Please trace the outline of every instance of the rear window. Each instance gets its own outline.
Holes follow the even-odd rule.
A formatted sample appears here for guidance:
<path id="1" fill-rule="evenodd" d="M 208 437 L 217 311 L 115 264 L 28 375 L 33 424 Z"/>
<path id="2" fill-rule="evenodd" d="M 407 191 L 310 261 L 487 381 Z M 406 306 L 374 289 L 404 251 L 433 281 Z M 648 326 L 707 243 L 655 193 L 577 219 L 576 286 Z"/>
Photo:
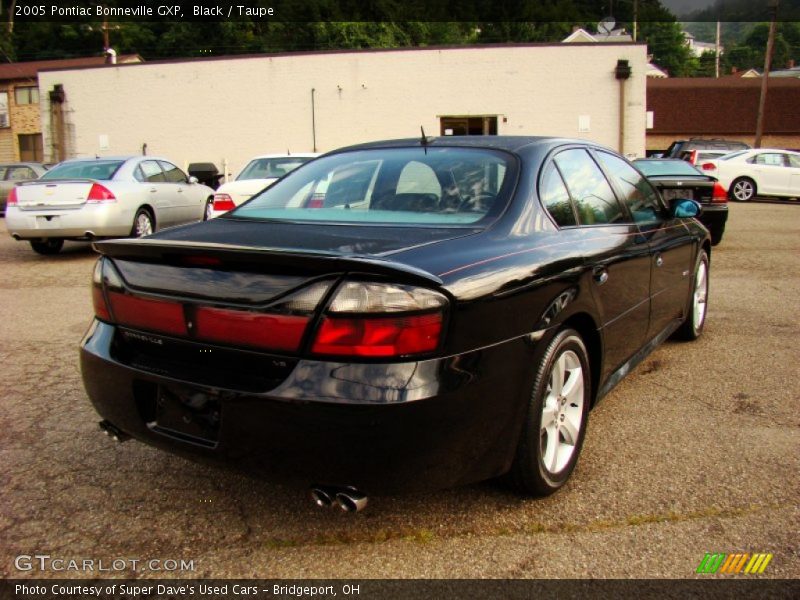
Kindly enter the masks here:
<path id="1" fill-rule="evenodd" d="M 99 161 L 86 161 L 65 163 L 57 165 L 42 175 L 40 179 L 85 179 L 110 180 L 119 168 L 125 162 L 109 160 L 107 161 L 97 160 Z"/>
<path id="2" fill-rule="evenodd" d="M 263 191 L 228 215 L 237 218 L 387 224 L 457 225 L 472 224 L 489 219 L 501 212 L 511 192 L 516 164 L 511 156 L 503 152 L 484 149 L 443 147 L 429 148 L 396 148 L 353 151 L 320 158 Z"/>
<path id="3" fill-rule="evenodd" d="M 647 176 L 665 176 L 674 175 L 699 176 L 704 175 L 688 162 L 681 160 L 664 160 L 660 161 L 654 160 L 635 160 L 633 164 L 643 173 Z"/>
<path id="4" fill-rule="evenodd" d="M 242 171 L 235 180 L 264 179 L 280 178 L 292 171 L 311 159 L 310 157 L 294 157 L 289 156 L 277 158 L 260 158 L 252 160 Z"/>

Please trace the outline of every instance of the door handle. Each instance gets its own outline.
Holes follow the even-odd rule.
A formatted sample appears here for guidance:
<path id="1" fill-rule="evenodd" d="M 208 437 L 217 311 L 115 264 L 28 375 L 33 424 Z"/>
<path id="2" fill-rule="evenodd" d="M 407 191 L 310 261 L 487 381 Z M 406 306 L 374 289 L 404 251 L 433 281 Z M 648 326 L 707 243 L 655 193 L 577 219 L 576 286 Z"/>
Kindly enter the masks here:
<path id="1" fill-rule="evenodd" d="M 604 267 L 595 267 L 593 274 L 593 279 L 598 285 L 602 285 L 607 282 L 609 277 L 607 269 Z"/>
<path id="2" fill-rule="evenodd" d="M 657 267 L 659 267 L 663 266 L 663 257 L 661 254 L 657 254 L 655 259 L 655 263 Z"/>

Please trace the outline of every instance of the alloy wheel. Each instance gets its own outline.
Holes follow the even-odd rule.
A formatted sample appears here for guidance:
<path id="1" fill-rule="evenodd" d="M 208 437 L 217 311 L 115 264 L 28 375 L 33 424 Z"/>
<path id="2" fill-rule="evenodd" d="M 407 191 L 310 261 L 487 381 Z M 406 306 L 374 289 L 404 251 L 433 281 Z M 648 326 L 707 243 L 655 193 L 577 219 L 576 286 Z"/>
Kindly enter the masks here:
<path id="1" fill-rule="evenodd" d="M 747 180 L 739 180 L 733 184 L 733 195 L 736 200 L 741 201 L 748 201 L 754 197 L 755 193 L 753 184 Z"/>
<path id="2" fill-rule="evenodd" d="M 701 261 L 698 266 L 695 281 L 695 288 L 693 298 L 693 324 L 695 329 L 699 330 L 703 325 L 706 313 L 708 285 L 707 268 L 707 262 Z"/>
<path id="3" fill-rule="evenodd" d="M 135 237 L 143 237 L 153 233 L 152 221 L 150 215 L 146 211 L 142 211 L 136 216 L 135 227 Z"/>
<path id="4" fill-rule="evenodd" d="M 544 467 L 550 474 L 556 474 L 563 470 L 570 461 L 579 442 L 583 419 L 585 396 L 583 368 L 580 360 L 576 353 L 571 350 L 564 350 L 553 363 L 543 404 L 540 431 L 541 456 Z"/>

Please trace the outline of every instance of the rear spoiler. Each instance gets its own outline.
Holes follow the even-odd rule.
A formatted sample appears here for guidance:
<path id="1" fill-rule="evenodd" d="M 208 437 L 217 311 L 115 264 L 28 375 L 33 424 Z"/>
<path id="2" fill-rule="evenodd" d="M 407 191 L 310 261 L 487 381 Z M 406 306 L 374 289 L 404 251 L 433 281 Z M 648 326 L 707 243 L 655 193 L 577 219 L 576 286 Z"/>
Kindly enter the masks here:
<path id="1" fill-rule="evenodd" d="M 54 178 L 44 180 L 40 179 L 25 181 L 18 183 L 17 186 L 41 185 L 45 185 L 63 183 L 99 183 L 101 180 L 89 178 L 70 178 L 58 179 Z"/>
<path id="2" fill-rule="evenodd" d="M 134 239 L 120 239 L 94 242 L 93 247 L 100 254 L 113 258 L 139 260 L 147 262 L 182 263 L 181 258 L 202 256 L 230 263 L 237 263 L 243 265 L 293 268 L 317 271 L 321 274 L 341 272 L 359 272 L 379 275 L 402 276 L 407 280 L 442 286 L 443 280 L 430 272 L 404 263 L 372 257 L 335 254 L 311 251 L 298 252 L 275 248 L 246 246 L 205 242 L 201 243 L 186 241 L 168 241 L 156 239 L 138 238 Z"/>

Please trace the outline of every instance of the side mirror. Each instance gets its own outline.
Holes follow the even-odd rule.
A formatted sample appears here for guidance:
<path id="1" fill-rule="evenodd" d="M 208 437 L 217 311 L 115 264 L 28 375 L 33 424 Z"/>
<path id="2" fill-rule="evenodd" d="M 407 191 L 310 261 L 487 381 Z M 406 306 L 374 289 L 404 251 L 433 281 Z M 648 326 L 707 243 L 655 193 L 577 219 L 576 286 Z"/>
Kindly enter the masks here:
<path id="1" fill-rule="evenodd" d="M 188 179 L 188 183 L 191 184 L 196 184 L 199 182 L 198 178 L 194 176 L 190 176 Z"/>
<path id="2" fill-rule="evenodd" d="M 696 217 L 700 215 L 702 211 L 701 205 L 696 201 L 689 199 L 682 199 L 678 198 L 673 200 L 670 206 L 672 218 L 687 218 Z"/>

